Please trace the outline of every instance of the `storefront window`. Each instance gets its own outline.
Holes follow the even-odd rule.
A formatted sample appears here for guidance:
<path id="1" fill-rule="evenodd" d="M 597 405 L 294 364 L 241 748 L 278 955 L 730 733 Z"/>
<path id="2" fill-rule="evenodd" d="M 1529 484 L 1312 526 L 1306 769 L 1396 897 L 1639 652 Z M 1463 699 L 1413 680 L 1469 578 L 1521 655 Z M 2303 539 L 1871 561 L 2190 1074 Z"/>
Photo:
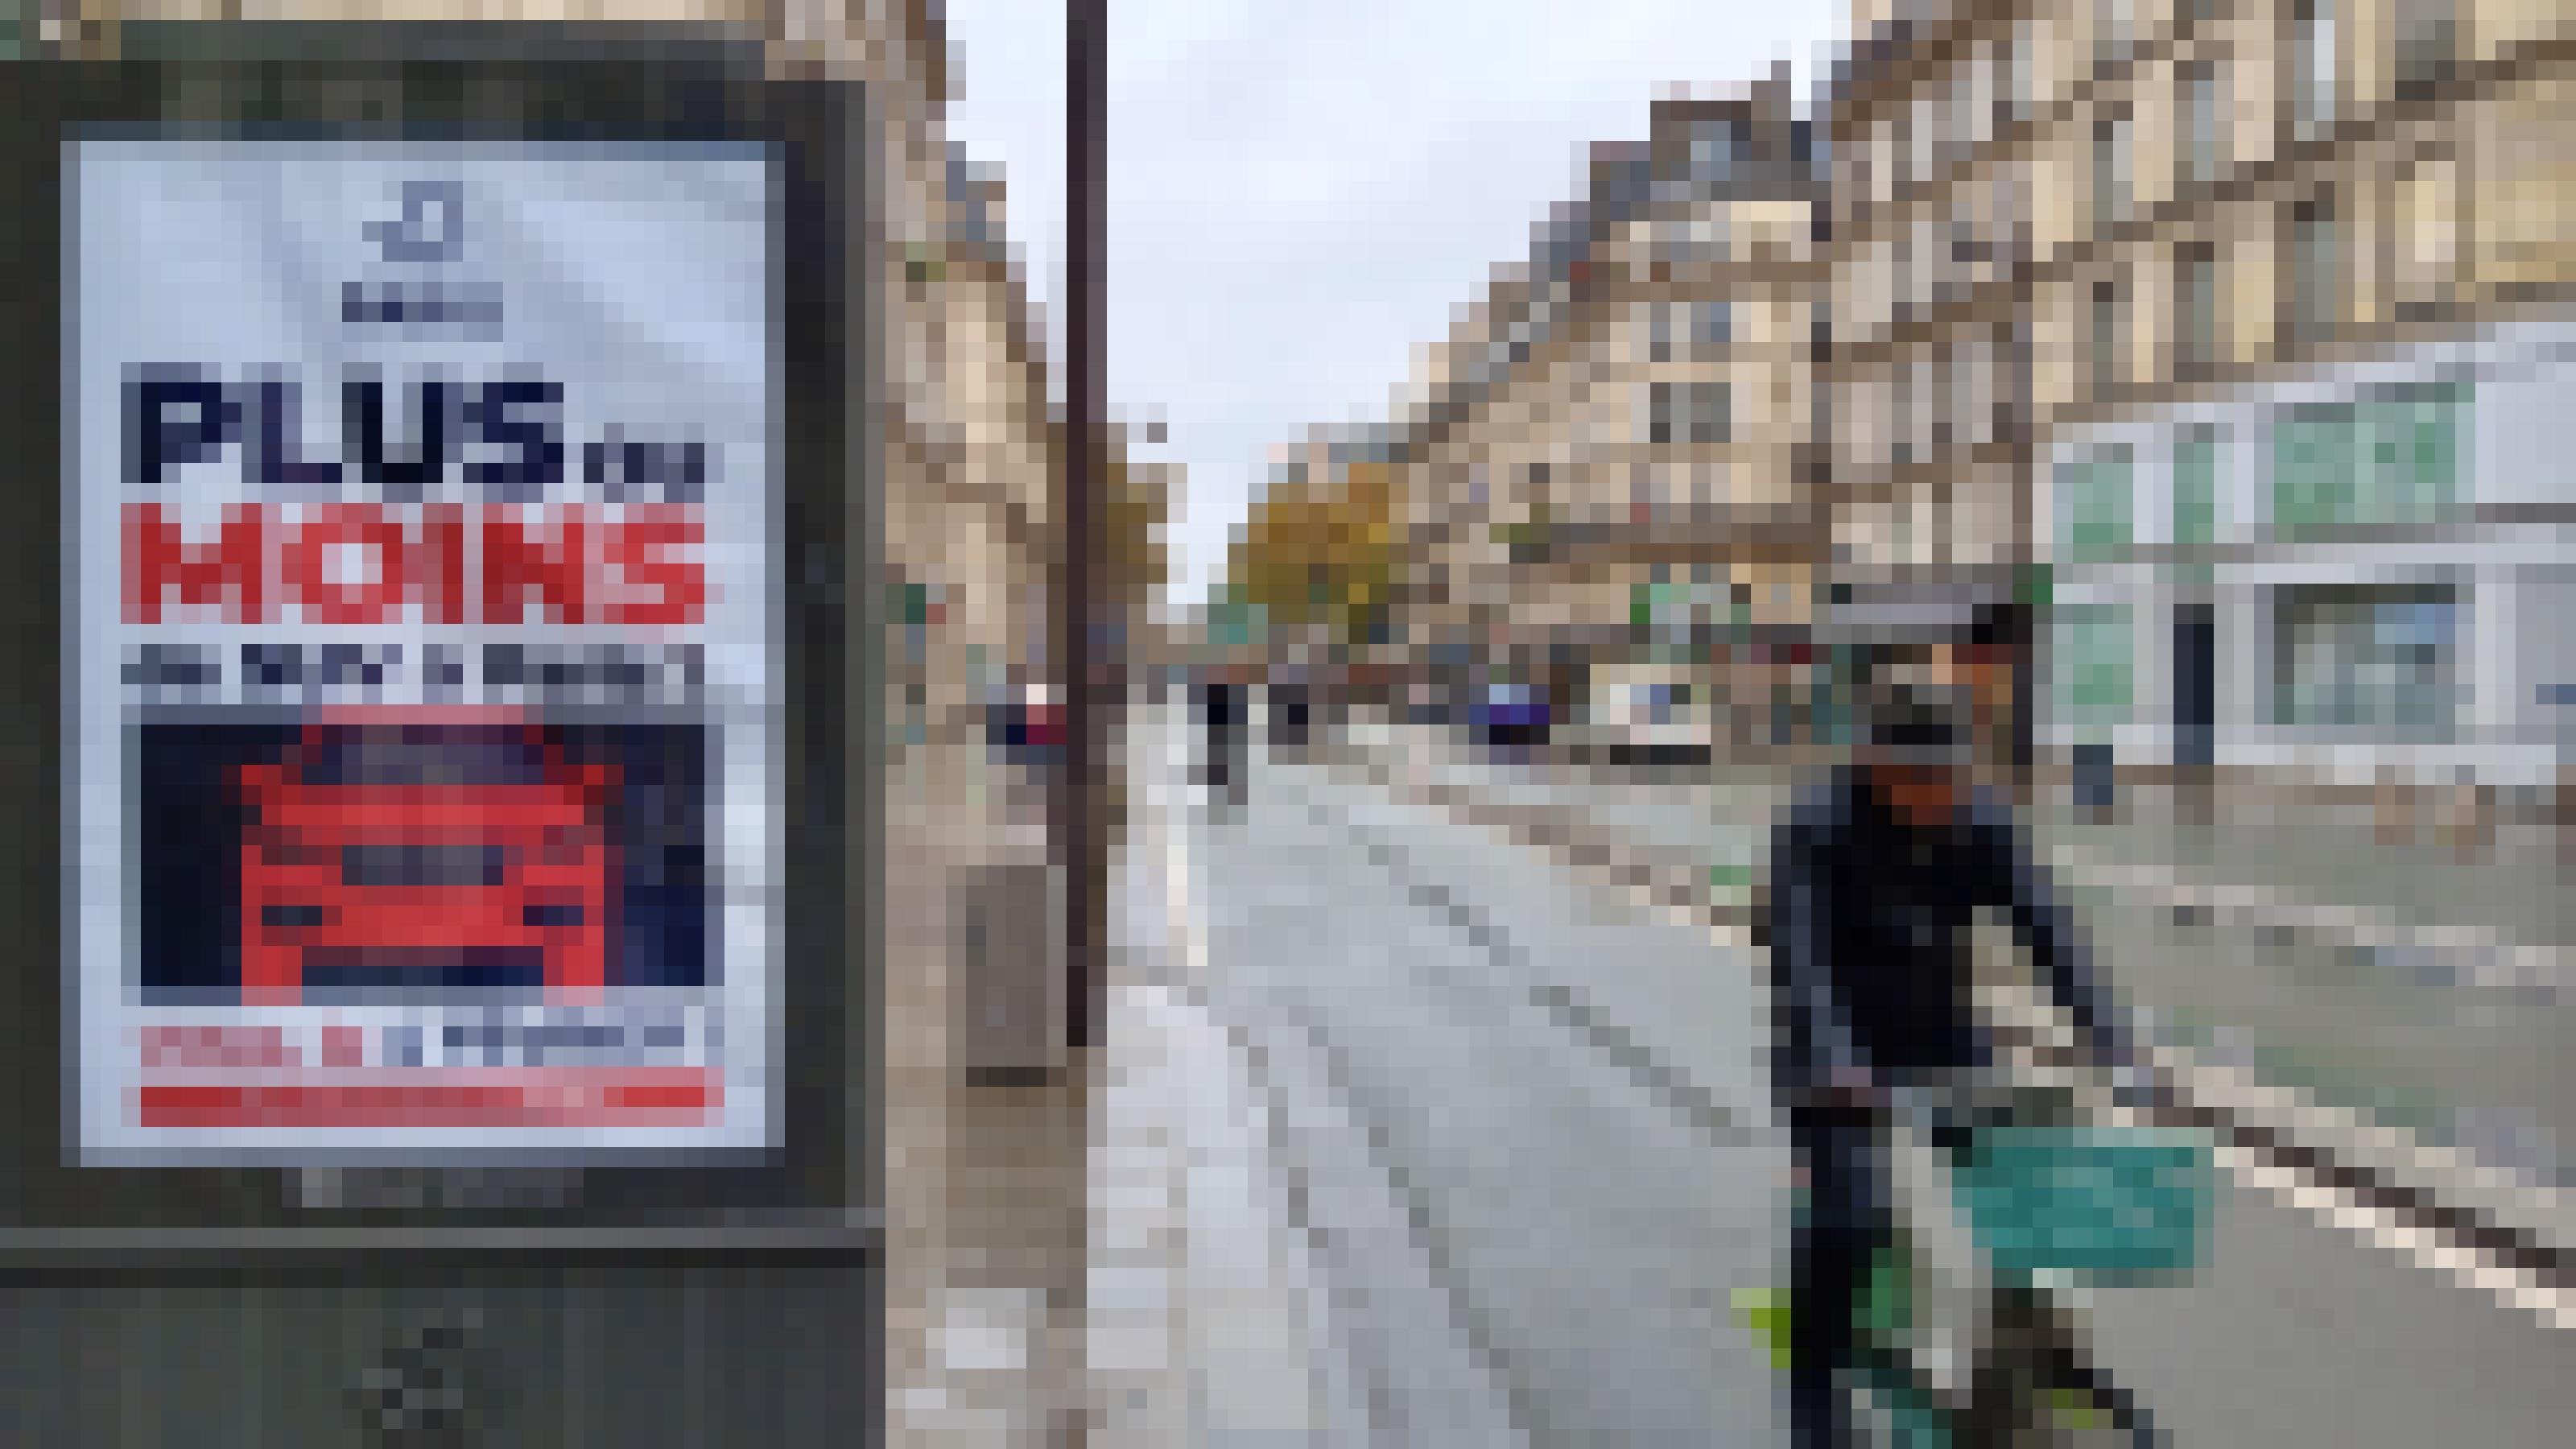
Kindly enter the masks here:
<path id="1" fill-rule="evenodd" d="M 2290 409 L 2274 423 L 2273 528 L 2283 538 L 2297 537 L 2348 512 L 2341 500 L 2349 493 L 2352 471 L 2349 453 L 2351 433 L 2342 407 L 2307 407 Z"/>
<path id="2" fill-rule="evenodd" d="M 2083 730 L 2101 730 L 2129 722 L 2133 701 L 2133 633 L 2130 607 L 2125 604 L 2075 604 L 2058 606 L 2052 630 L 2051 677 L 2054 711 L 2062 724 Z"/>
<path id="3" fill-rule="evenodd" d="M 2336 733 L 2359 733 L 2414 742 L 2447 741 L 2454 714 L 2457 611 L 2455 592 L 2449 585 L 2326 585 L 2283 588 L 2277 597 L 2275 690 L 2276 722 L 2285 727 Z"/>
<path id="4" fill-rule="evenodd" d="M 2219 446 L 2214 432 L 2204 429 L 2185 436 L 2176 445 L 2174 461 L 2173 542 L 2180 546 L 2204 546 L 2214 541 L 2216 492 Z"/>

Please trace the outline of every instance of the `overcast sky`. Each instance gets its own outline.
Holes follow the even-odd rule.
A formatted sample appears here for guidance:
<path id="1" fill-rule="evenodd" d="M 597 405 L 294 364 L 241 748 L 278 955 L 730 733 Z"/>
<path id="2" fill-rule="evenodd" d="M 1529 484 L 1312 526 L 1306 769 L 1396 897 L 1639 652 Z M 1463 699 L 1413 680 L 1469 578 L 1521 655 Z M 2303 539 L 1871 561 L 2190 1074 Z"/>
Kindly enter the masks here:
<path id="1" fill-rule="evenodd" d="M 1848 10 L 1832 0 L 1111 0 L 1107 184 L 1107 388 L 1114 413 L 1131 421 L 1161 415 L 1170 433 L 1158 454 L 1185 465 L 1190 486 L 1173 522 L 1174 570 L 1181 599 L 1202 597 L 1276 447 L 1314 426 L 1386 418 L 1422 347 L 1445 335 L 1451 311 L 1478 296 L 1496 265 L 1525 255 L 1532 225 L 1576 193 L 1578 156 L 1591 140 L 1643 138 L 1651 99 L 1667 93 L 1732 94 L 1785 57 L 1805 94 Z M 1003 166 L 1011 232 L 1041 311 L 1061 390 L 1064 31 L 1058 0 L 946 0 L 958 87 L 949 129 L 975 159 Z"/>

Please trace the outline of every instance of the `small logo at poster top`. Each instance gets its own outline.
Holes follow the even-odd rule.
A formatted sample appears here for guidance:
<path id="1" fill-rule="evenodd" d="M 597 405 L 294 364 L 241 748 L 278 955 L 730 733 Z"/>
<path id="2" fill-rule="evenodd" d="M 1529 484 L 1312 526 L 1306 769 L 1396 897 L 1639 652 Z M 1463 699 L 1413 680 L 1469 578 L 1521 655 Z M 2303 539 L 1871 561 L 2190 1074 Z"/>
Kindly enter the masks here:
<path id="1" fill-rule="evenodd" d="M 460 281 L 417 274 L 343 283 L 342 320 L 352 325 L 388 325 L 408 330 L 426 327 L 461 328 L 487 338 L 497 333 L 501 320 L 500 290 L 487 282 Z M 404 267 L 443 267 L 459 260 L 464 232 L 464 189 L 455 179 L 415 179 L 402 183 L 396 194 L 399 217 L 369 221 L 361 228 L 385 264 Z"/>
<path id="2" fill-rule="evenodd" d="M 386 262 L 418 264 L 453 261 L 461 245 L 463 222 L 463 189 L 460 181 L 431 179 L 406 181 L 399 190 L 400 219 L 366 222 L 364 232 Z"/>

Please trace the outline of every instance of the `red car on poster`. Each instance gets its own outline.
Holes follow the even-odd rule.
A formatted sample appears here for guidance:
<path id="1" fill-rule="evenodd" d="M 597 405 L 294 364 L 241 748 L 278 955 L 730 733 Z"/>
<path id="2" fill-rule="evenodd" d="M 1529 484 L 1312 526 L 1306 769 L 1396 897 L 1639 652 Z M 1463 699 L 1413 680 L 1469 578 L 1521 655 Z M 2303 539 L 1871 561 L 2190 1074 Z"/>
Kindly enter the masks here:
<path id="1" fill-rule="evenodd" d="M 604 985 L 616 853 L 603 824 L 604 806 L 618 779 L 614 766 L 572 763 L 535 727 L 506 714 L 404 711 L 325 717 L 307 728 L 277 762 L 241 766 L 236 775 L 245 824 L 239 872 L 243 996 L 248 1003 L 292 1003 L 325 970 L 335 982 L 400 984 L 476 962 L 527 965 L 549 992 L 590 993 Z"/>

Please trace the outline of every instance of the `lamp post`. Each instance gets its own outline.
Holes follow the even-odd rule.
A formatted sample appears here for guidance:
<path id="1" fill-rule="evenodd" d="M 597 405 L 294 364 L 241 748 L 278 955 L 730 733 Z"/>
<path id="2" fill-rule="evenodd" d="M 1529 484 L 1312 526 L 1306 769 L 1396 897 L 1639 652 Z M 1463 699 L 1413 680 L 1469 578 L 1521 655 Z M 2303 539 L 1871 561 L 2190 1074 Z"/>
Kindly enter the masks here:
<path id="1" fill-rule="evenodd" d="M 1103 680 L 1096 649 L 1098 610 L 1093 564 L 1097 552 L 1096 501 L 1105 470 L 1102 295 L 1102 174 L 1106 85 L 1105 0 L 1067 0 L 1066 236 L 1067 282 L 1066 416 L 1069 445 L 1061 475 L 1058 596 L 1052 624 L 1068 700 L 1065 768 L 1058 774 L 1054 845 L 1067 873 L 1068 1044 L 1078 1051 L 1096 1045 L 1103 998 L 1101 915 L 1106 883 L 1106 835 L 1098 818 Z"/>

